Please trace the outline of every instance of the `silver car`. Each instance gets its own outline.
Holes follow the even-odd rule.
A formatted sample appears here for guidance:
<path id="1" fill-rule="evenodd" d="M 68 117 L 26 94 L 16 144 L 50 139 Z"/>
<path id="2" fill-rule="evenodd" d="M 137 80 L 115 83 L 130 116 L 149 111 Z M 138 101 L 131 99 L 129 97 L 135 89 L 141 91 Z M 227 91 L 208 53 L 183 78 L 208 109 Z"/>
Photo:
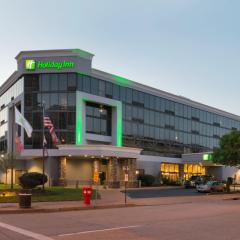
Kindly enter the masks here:
<path id="1" fill-rule="evenodd" d="M 205 184 L 197 185 L 196 190 L 199 192 L 223 192 L 225 189 L 225 185 L 223 183 L 216 181 L 209 181 Z"/>

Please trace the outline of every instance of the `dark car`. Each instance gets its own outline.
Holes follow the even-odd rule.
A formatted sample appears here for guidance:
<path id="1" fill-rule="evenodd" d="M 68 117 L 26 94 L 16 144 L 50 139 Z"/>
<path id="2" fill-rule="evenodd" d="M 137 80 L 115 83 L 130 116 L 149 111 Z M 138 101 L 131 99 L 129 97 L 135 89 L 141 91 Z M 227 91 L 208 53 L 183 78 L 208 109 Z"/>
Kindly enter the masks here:
<path id="1" fill-rule="evenodd" d="M 197 186 L 195 185 L 201 184 L 203 180 L 201 177 L 202 176 L 191 176 L 189 180 L 186 180 L 184 184 L 185 188 L 193 188 Z"/>

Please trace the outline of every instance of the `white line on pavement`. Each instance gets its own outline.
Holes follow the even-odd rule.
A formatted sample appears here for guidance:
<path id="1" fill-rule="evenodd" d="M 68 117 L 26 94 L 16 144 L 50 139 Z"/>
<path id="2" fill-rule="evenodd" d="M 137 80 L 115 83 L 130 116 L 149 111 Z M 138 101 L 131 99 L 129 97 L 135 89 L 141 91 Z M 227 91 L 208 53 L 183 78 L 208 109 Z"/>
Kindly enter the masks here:
<path id="1" fill-rule="evenodd" d="M 104 229 L 94 230 L 79 232 L 65 234 L 61 234 L 57 236 L 61 237 L 75 235 L 85 234 L 99 232 L 109 231 L 118 230 L 132 228 L 136 228 L 141 226 L 139 225 L 134 225 L 130 226 L 126 226 L 120 227 L 110 228 Z"/>
<path id="2" fill-rule="evenodd" d="M 53 239 L 43 235 L 29 231 L 21 228 L 17 227 L 7 224 L 0 222 L 0 227 L 13 231 L 18 233 L 32 238 L 38 240 L 53 240 Z"/>

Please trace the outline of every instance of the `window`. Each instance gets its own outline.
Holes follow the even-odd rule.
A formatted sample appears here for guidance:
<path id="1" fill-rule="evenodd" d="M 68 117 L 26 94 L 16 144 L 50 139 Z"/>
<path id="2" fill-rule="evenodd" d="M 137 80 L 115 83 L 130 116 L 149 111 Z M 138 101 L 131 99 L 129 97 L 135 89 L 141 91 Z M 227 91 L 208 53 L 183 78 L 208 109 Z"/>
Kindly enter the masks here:
<path id="1" fill-rule="evenodd" d="M 59 115 L 59 129 L 66 129 L 67 127 L 67 113 L 65 112 L 60 112 Z"/>
<path id="2" fill-rule="evenodd" d="M 75 73 L 72 73 L 68 74 L 68 90 L 71 91 L 75 91 L 77 87 L 77 77 Z"/>
<path id="3" fill-rule="evenodd" d="M 111 124 L 112 120 L 111 115 L 111 107 L 105 106 L 104 105 L 90 102 L 87 102 L 86 109 L 86 118 L 87 116 L 86 123 L 86 128 L 88 133 L 90 133 L 102 135 L 111 136 Z"/>
<path id="4" fill-rule="evenodd" d="M 112 83 L 106 82 L 106 95 L 105 93 L 106 97 L 112 98 L 113 96 L 113 88 Z"/>
<path id="5" fill-rule="evenodd" d="M 58 86 L 59 80 L 58 79 L 58 75 L 56 74 L 51 74 L 50 77 L 51 75 L 50 80 L 50 90 L 53 91 L 58 91 L 59 87 Z"/>
<path id="6" fill-rule="evenodd" d="M 82 77 L 83 85 L 83 91 L 89 93 L 90 93 L 90 89 L 91 91 L 90 86 L 90 77 L 86 76 L 84 76 Z"/>
<path id="7" fill-rule="evenodd" d="M 97 79 L 93 78 L 91 78 L 91 93 L 95 95 L 98 95 L 99 93 L 99 81 Z"/>
<path id="8" fill-rule="evenodd" d="M 59 77 L 59 90 L 62 91 L 66 91 L 67 89 L 67 74 L 60 74 Z"/>
<path id="9" fill-rule="evenodd" d="M 42 74 L 41 77 L 41 81 L 40 79 L 41 83 L 41 91 L 49 91 L 50 89 L 50 83 L 49 85 L 50 81 L 50 75 L 48 74 Z"/>
<path id="10" fill-rule="evenodd" d="M 56 108 L 57 110 L 59 105 L 58 98 L 58 93 L 51 93 L 50 96 L 50 109 L 56 110 Z"/>
<path id="11" fill-rule="evenodd" d="M 60 93 L 59 96 L 59 104 L 61 109 L 66 109 L 67 105 L 67 93 Z"/>

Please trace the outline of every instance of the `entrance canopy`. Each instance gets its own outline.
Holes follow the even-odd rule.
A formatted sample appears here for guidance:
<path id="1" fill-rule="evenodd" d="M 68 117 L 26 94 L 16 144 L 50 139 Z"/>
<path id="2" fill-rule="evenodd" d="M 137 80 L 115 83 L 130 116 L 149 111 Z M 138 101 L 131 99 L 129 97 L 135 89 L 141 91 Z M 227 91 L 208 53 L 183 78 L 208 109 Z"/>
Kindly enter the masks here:
<path id="1" fill-rule="evenodd" d="M 139 158 L 142 149 L 138 148 L 120 147 L 109 145 L 60 145 L 59 144 L 58 149 L 49 149 L 48 151 L 48 155 L 49 157 L 60 156 L 86 156 L 101 157 L 99 158 L 106 157 L 129 158 L 133 158 L 135 159 Z M 24 158 L 33 157 L 41 157 L 42 155 L 42 150 L 40 149 L 26 149 L 21 153 L 21 157 L 26 157 Z"/>

